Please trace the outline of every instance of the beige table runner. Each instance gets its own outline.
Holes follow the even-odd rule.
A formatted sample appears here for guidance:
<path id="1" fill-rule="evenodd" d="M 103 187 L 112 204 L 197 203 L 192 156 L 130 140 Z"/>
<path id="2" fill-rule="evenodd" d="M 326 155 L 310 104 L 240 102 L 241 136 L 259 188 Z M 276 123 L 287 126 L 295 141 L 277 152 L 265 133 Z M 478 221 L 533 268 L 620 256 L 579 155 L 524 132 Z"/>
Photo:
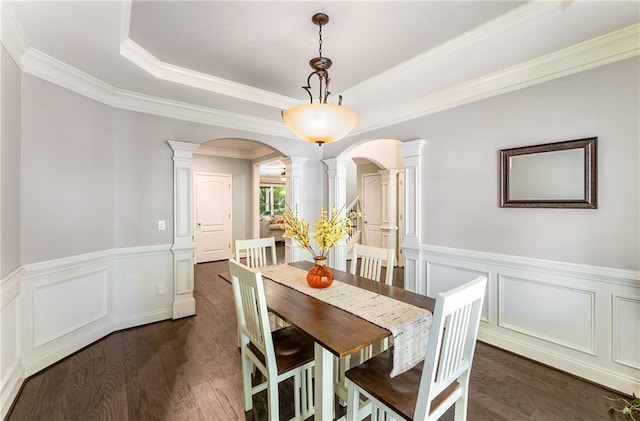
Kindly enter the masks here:
<path id="1" fill-rule="evenodd" d="M 335 280 L 329 288 L 317 289 L 309 287 L 306 280 L 307 271 L 286 264 L 263 267 L 259 269 L 265 277 L 346 311 L 390 331 L 393 338 L 393 368 L 390 376 L 394 377 L 408 370 L 423 360 L 426 352 L 426 346 L 432 321 L 432 315 L 430 311 L 360 288 Z"/>

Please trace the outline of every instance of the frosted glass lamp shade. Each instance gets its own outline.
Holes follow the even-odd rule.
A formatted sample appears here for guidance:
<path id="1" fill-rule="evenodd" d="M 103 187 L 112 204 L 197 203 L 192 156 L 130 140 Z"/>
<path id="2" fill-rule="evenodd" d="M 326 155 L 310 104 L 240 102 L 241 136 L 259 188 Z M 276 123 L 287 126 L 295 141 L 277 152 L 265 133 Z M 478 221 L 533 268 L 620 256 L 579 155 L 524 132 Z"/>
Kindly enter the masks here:
<path id="1" fill-rule="evenodd" d="M 344 137 L 354 128 L 358 121 L 358 117 L 357 113 L 350 109 L 341 105 L 322 103 L 309 103 L 295 106 L 283 111 L 282 115 L 284 121 L 287 125 L 295 134 L 303 139 L 320 145 L 338 140 Z"/>

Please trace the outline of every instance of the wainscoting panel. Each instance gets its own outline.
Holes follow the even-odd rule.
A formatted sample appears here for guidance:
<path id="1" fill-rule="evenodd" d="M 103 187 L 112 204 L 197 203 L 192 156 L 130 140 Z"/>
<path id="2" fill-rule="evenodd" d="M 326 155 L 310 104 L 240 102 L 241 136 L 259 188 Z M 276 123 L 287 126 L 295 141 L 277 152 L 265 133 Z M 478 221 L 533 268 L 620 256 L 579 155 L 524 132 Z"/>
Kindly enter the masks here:
<path id="1" fill-rule="evenodd" d="M 136 252 L 132 251 L 121 258 L 115 259 L 113 263 L 113 296 L 118 298 L 112 302 L 112 315 L 113 330 L 118 330 L 162 320 L 172 318 L 173 284 L 173 257 L 171 252 L 163 247 L 151 249 L 147 247 L 144 252 Z"/>
<path id="2" fill-rule="evenodd" d="M 613 354 L 614 362 L 640 370 L 640 300 L 637 295 L 634 297 L 613 295 Z"/>
<path id="3" fill-rule="evenodd" d="M 447 265 L 438 263 L 427 262 L 427 281 L 426 296 L 436 297 L 438 293 L 447 291 L 484 275 L 489 280 L 489 274 L 485 272 L 476 271 Z M 489 310 L 491 304 L 489 288 L 486 289 L 484 302 L 481 319 L 486 322 L 490 321 Z"/>
<path id="4" fill-rule="evenodd" d="M 449 289 L 480 275 L 486 275 L 489 281 L 479 339 L 483 341 L 627 394 L 640 395 L 640 344 L 638 340 L 638 321 L 640 317 L 640 271 L 626 270 L 528 258 L 421 244 L 418 248 L 403 246 L 404 253 L 419 260 L 405 269 L 405 288 L 431 296 L 440 291 Z M 423 273 L 413 268 L 427 267 Z"/>
<path id="5" fill-rule="evenodd" d="M 36 348 L 107 316 L 108 312 L 108 287 L 109 271 L 106 266 L 97 271 L 70 278 L 57 281 L 44 282 L 34 287 L 33 292 L 33 346 Z"/>
<path id="6" fill-rule="evenodd" d="M 499 275 L 498 280 L 498 297 L 499 305 L 498 326 L 509 329 L 587 353 L 595 354 L 595 292 L 589 290 L 569 288 L 554 284 Z"/>

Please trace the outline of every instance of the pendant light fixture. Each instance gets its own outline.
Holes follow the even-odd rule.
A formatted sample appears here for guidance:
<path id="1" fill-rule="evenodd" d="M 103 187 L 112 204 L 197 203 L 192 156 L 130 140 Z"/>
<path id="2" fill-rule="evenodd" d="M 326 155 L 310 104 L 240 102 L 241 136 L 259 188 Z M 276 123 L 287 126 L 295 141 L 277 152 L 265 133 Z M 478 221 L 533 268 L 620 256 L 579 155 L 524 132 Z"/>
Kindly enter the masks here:
<path id="1" fill-rule="evenodd" d="M 319 26 L 319 57 L 312 58 L 309 63 L 313 70 L 307 78 L 307 85 L 302 87 L 309 95 L 310 103 L 298 105 L 282 111 L 283 120 L 294 133 L 303 139 L 321 146 L 326 143 L 330 143 L 344 137 L 354 128 L 358 121 L 358 116 L 356 112 L 341 105 L 343 96 L 339 95 L 338 105 L 327 103 L 327 98 L 331 94 L 328 89 L 331 80 L 328 71 L 332 64 L 331 59 L 322 56 L 322 26 L 329 22 L 329 17 L 323 13 L 315 13 L 312 18 L 312 22 Z M 314 103 L 311 91 L 311 80 L 314 75 L 319 78 L 319 93 L 318 102 Z"/>

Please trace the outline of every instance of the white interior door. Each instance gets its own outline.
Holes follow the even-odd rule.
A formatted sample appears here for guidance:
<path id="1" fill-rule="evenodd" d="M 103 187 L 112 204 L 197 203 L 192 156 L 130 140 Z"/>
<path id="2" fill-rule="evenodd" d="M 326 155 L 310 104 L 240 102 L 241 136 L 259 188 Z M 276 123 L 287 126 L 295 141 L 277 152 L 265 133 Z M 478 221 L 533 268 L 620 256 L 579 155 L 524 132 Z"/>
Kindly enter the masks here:
<path id="1" fill-rule="evenodd" d="M 231 255 L 232 225 L 231 212 L 231 183 L 232 179 L 230 174 L 210 174 L 196 173 L 196 263 L 229 259 Z"/>
<path id="2" fill-rule="evenodd" d="M 363 238 L 362 243 L 369 246 L 383 247 L 382 234 L 381 230 L 383 210 L 382 185 L 382 178 L 380 174 L 376 173 L 364 174 L 362 177 L 362 194 L 363 204 L 362 204 L 364 216 L 363 221 Z"/>

